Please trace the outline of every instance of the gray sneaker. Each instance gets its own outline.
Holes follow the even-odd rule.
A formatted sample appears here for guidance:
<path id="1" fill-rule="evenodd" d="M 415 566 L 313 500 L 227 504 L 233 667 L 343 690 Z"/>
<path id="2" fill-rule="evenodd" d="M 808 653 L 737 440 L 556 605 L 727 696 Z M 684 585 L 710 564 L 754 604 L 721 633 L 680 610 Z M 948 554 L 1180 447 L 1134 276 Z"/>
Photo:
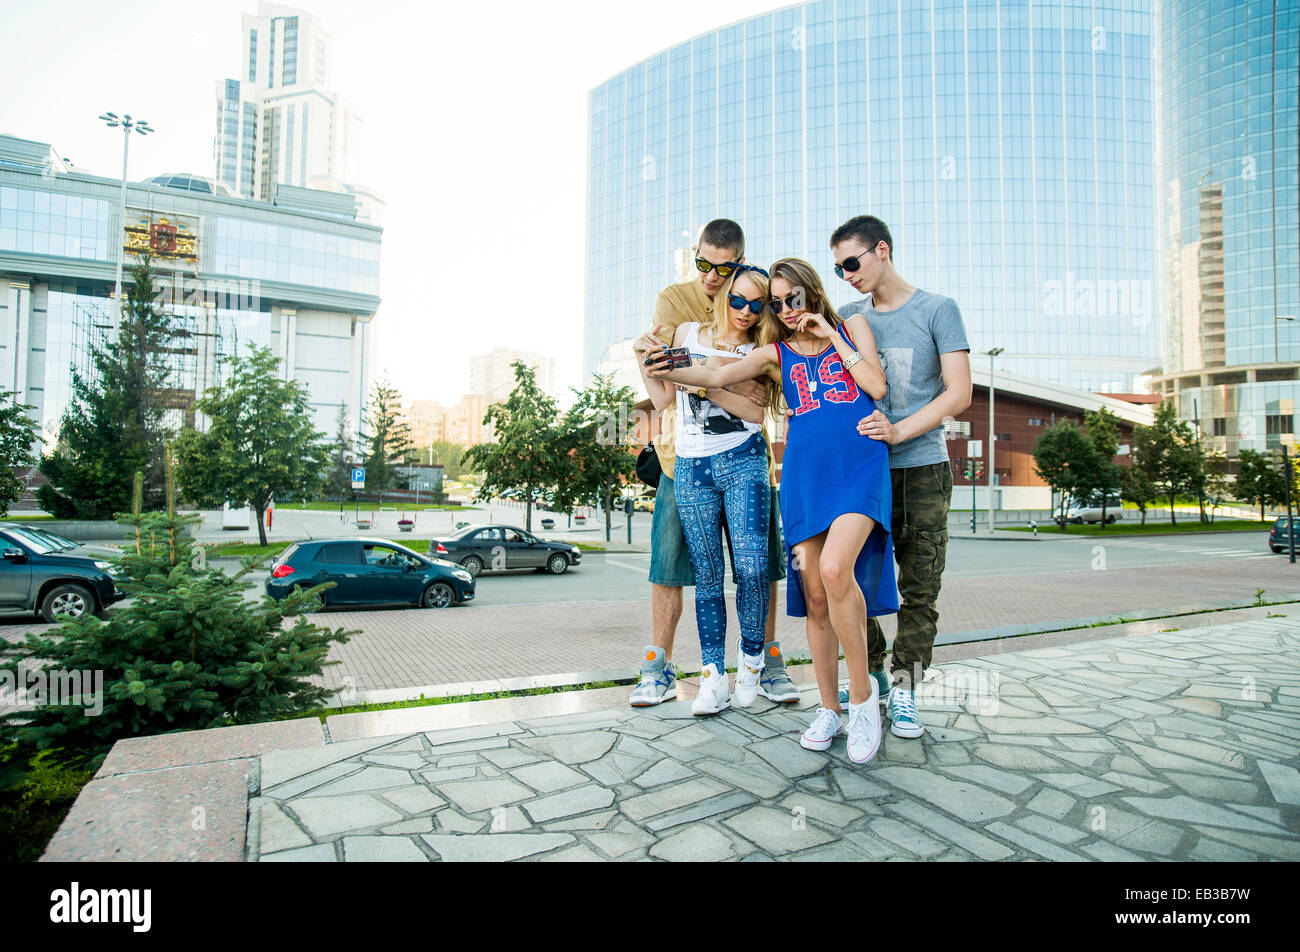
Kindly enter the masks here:
<path id="1" fill-rule="evenodd" d="M 764 645 L 764 663 L 759 682 L 759 693 L 770 700 L 780 703 L 799 701 L 800 693 L 788 675 L 784 658 L 777 640 Z"/>
<path id="2" fill-rule="evenodd" d="M 675 697 L 677 680 L 679 673 L 675 662 L 665 660 L 663 650 L 653 645 L 647 645 L 643 650 L 643 658 L 639 683 L 631 693 L 630 706 L 639 707 L 653 706 Z"/>

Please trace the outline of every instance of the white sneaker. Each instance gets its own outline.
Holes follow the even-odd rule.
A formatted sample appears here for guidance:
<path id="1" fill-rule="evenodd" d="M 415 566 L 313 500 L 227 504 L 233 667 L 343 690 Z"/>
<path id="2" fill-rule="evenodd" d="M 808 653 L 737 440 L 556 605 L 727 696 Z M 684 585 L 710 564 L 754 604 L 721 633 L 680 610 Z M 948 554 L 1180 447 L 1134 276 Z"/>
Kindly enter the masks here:
<path id="1" fill-rule="evenodd" d="M 742 649 L 738 648 L 738 670 L 735 683 L 735 702 L 738 707 L 746 708 L 752 705 L 759 692 L 761 675 L 764 667 L 764 657 L 762 652 L 752 656 L 745 654 Z"/>
<path id="2" fill-rule="evenodd" d="M 823 751 L 829 749 L 835 737 L 844 731 L 842 715 L 823 707 L 818 709 L 815 719 L 808 729 L 801 735 L 800 742 L 802 747 L 812 750 Z"/>
<path id="3" fill-rule="evenodd" d="M 728 680 L 725 672 L 719 672 L 715 664 L 707 664 L 701 671 L 699 692 L 692 704 L 692 714 L 697 715 L 716 714 L 729 707 L 730 703 Z"/>
<path id="4" fill-rule="evenodd" d="M 872 695 L 865 701 L 859 705 L 850 704 L 847 747 L 849 757 L 854 763 L 865 764 L 873 759 L 879 747 L 882 736 L 882 732 L 877 683 L 872 677 Z"/>

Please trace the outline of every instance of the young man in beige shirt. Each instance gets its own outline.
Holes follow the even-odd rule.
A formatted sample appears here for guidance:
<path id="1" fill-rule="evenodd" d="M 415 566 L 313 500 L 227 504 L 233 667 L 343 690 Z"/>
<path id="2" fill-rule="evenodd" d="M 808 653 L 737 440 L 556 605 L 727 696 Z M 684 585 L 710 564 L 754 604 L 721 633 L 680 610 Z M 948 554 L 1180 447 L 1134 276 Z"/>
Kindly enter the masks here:
<path id="1" fill-rule="evenodd" d="M 671 658 L 676 628 L 683 610 L 682 587 L 696 583 L 672 488 L 675 457 L 675 411 L 671 406 L 660 415 L 660 435 L 653 441 L 663 474 L 657 488 L 651 533 L 651 587 L 653 642 L 642 651 L 641 678 L 630 699 L 631 706 L 653 706 L 676 696 L 677 668 Z M 701 233 L 695 259 L 698 277 L 664 289 L 657 298 L 651 330 L 633 344 L 639 360 L 653 347 L 672 344 L 675 329 L 682 323 L 707 321 L 715 304 L 714 298 L 735 268 L 744 261 L 744 235 L 738 223 L 721 218 L 708 223 Z M 777 582 L 787 576 L 775 482 L 775 468 L 769 444 L 769 473 L 773 488 L 769 525 L 768 555 L 771 584 L 760 692 L 773 701 L 797 701 L 799 694 L 786 673 L 784 658 L 775 637 Z M 765 385 L 753 380 L 721 390 L 709 390 L 706 398 L 729 412 L 736 412 L 742 400 L 765 406 Z"/>

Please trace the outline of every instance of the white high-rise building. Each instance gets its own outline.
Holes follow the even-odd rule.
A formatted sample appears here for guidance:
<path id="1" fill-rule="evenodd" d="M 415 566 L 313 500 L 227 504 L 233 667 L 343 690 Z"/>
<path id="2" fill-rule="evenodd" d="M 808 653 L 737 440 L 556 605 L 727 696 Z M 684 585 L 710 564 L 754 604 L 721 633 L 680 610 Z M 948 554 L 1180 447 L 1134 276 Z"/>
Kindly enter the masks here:
<path id="1" fill-rule="evenodd" d="M 353 193 L 359 201 L 358 220 L 378 225 L 383 202 L 369 190 L 359 186 L 363 119 L 332 86 L 332 38 L 313 14 L 262 0 L 255 15 L 243 14 L 241 56 L 238 77 L 216 81 L 215 178 L 243 198 L 273 202 L 277 184 Z"/>
<path id="2" fill-rule="evenodd" d="M 487 354 L 470 356 L 470 393 L 483 394 L 489 404 L 504 401 L 515 387 L 514 360 L 522 361 L 535 371 L 537 385 L 543 392 L 557 397 L 555 389 L 555 358 L 535 353 L 519 351 L 501 345 Z"/>

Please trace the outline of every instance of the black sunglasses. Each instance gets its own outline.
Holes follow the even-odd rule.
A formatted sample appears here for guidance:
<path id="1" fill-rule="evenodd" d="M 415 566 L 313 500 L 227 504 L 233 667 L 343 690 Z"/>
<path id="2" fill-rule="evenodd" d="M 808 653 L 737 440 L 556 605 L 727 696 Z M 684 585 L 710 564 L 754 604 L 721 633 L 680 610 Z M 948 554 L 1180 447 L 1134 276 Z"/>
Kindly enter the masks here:
<path id="1" fill-rule="evenodd" d="M 768 302 L 768 306 L 774 316 L 779 316 L 787 306 L 792 310 L 797 310 L 803 307 L 804 303 L 804 296 L 802 291 L 796 291 L 783 299 L 777 298 Z"/>
<path id="2" fill-rule="evenodd" d="M 860 268 L 862 264 L 861 259 L 867 257 L 872 252 L 868 251 L 856 256 L 846 258 L 843 262 L 839 263 L 834 266 L 834 270 L 838 278 L 843 279 L 845 271 L 852 273 L 857 272 Z"/>

